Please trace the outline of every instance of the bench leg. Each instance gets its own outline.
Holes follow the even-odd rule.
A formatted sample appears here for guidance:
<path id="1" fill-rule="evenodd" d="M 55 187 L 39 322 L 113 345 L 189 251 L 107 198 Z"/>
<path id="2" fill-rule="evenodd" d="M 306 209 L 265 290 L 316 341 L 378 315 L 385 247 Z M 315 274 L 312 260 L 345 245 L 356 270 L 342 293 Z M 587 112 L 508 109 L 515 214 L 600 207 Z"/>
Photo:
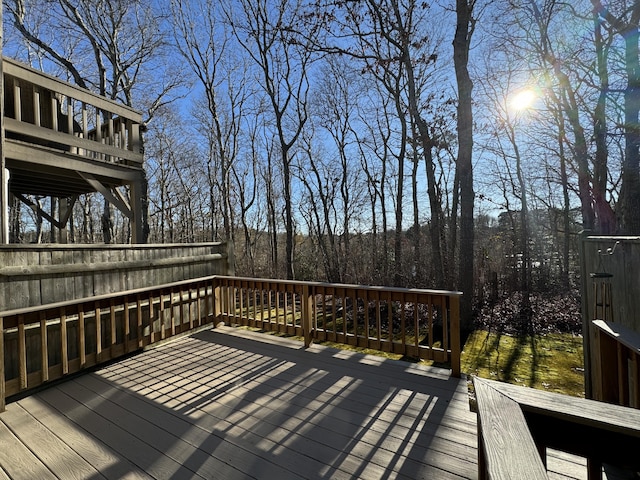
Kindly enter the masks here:
<path id="1" fill-rule="evenodd" d="M 588 480 L 602 480 L 602 462 L 598 460 L 591 458 L 587 458 L 587 476 Z"/>

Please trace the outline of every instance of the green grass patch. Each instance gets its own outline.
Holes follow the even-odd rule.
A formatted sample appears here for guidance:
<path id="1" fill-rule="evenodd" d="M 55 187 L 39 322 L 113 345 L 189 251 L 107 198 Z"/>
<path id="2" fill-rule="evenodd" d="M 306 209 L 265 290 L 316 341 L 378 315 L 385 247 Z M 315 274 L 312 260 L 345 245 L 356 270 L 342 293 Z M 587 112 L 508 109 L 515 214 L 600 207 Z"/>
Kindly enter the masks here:
<path id="1" fill-rule="evenodd" d="M 468 339 L 461 356 L 462 372 L 481 377 L 575 396 L 584 397 L 583 347 L 582 338 L 571 334 L 552 333 L 552 334 L 516 337 L 504 334 L 492 333 L 482 330 L 475 330 Z"/>

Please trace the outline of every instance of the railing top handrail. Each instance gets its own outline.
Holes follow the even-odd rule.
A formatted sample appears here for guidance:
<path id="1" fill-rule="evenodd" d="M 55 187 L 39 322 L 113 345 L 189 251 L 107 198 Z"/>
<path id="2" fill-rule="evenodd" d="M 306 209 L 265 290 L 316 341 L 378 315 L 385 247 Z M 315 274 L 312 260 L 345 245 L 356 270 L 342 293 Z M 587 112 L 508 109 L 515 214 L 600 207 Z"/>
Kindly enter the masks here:
<path id="1" fill-rule="evenodd" d="M 4 311 L 0 311 L 0 318 L 15 317 L 13 316 L 24 315 L 44 310 L 52 310 L 77 305 L 103 301 L 118 297 L 131 296 L 158 290 L 165 290 L 189 284 L 199 284 L 215 280 L 216 274 L 211 276 L 203 277 L 158 285 L 127 290 L 81 298 L 46 304 Z"/>
<path id="2" fill-rule="evenodd" d="M 217 278 L 251 282 L 276 283 L 295 285 L 302 285 L 324 287 L 346 289 L 351 289 L 384 292 L 418 294 L 426 294 L 442 296 L 461 296 L 464 292 L 432 289 L 424 289 L 378 286 L 374 286 L 351 284 L 346 284 L 323 282 L 303 281 L 295 280 L 273 279 L 245 277 L 227 276 L 218 275 Z"/>
<path id="3" fill-rule="evenodd" d="M 298 281 L 225 276 L 217 275 L 209 276 L 152 286 L 81 298 L 10 310 L 0 311 L 0 317 L 4 318 L 30 314 L 44 310 L 50 310 L 77 305 L 108 300 L 112 298 L 137 295 L 157 290 L 165 290 L 191 284 L 204 283 L 220 279 L 224 279 L 240 281 L 252 281 L 270 283 L 291 284 L 365 290 L 370 291 L 418 294 L 425 294 L 443 296 L 460 296 L 462 292 L 455 292 L 435 290 L 406 289 L 395 287 L 369 286 Z"/>
<path id="4" fill-rule="evenodd" d="M 120 103 L 114 101 L 83 88 L 66 82 L 54 76 L 45 73 L 16 60 L 3 56 L 3 72 L 7 74 L 41 86 L 49 90 L 65 95 L 92 105 L 101 109 L 131 120 L 136 123 L 142 123 L 142 113 L 132 108 Z"/>
<path id="5" fill-rule="evenodd" d="M 119 250 L 123 249 L 130 250 L 151 250 L 177 248 L 209 247 L 224 246 L 227 242 L 196 242 L 192 243 L 170 243 L 130 244 L 53 244 L 0 244 L 0 251 L 4 250 L 13 251 L 17 249 L 22 250 L 46 251 L 65 250 Z"/>

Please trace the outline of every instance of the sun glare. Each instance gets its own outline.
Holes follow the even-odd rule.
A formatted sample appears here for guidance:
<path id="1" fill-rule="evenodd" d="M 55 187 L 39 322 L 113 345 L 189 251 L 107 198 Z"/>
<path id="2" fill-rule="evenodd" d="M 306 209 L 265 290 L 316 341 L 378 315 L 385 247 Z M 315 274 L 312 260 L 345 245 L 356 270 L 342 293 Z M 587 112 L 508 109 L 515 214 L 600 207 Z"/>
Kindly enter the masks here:
<path id="1" fill-rule="evenodd" d="M 534 91 L 530 89 L 526 89 L 520 91 L 512 96 L 511 103 L 512 108 L 519 111 L 524 110 L 531 106 L 536 97 L 536 95 Z"/>

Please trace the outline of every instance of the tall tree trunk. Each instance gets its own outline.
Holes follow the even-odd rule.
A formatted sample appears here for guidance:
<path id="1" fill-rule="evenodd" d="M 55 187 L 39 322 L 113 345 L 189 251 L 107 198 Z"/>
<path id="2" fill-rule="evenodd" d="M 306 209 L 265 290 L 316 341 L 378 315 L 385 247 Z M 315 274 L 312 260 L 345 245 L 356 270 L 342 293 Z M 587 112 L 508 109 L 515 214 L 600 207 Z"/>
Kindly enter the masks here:
<path id="1" fill-rule="evenodd" d="M 593 164 L 593 198 L 596 218 L 595 233 L 606 234 L 613 234 L 616 230 L 615 216 L 606 198 L 606 193 L 608 170 L 607 120 L 606 114 L 607 96 L 609 88 L 609 79 L 607 65 L 608 52 L 610 44 L 610 39 L 606 44 L 602 35 L 602 23 L 597 14 L 594 14 L 594 38 L 597 60 L 596 66 L 600 85 L 600 91 L 594 113 L 594 140 L 596 149 Z"/>
<path id="2" fill-rule="evenodd" d="M 640 129 L 638 129 L 640 105 L 640 68 L 638 42 L 639 28 L 634 25 L 629 25 L 625 31 L 621 32 L 625 39 L 625 66 L 627 77 L 627 87 L 624 94 L 625 114 L 625 157 L 623 162 L 622 183 L 620 194 L 622 226 L 625 234 L 640 234 Z M 636 5 L 636 10 L 640 9 Z"/>
<path id="3" fill-rule="evenodd" d="M 473 301 L 474 271 L 474 197 L 472 155 L 473 145 L 472 81 L 469 74 L 468 65 L 470 44 L 475 22 L 472 17 L 475 0 L 456 0 L 456 12 L 457 16 L 455 37 L 453 42 L 454 52 L 454 62 L 458 91 L 458 116 L 457 121 L 458 143 L 457 169 L 460 183 L 460 242 L 458 272 L 458 282 L 459 288 L 463 293 L 460 311 L 462 332 L 470 332 L 473 325 L 472 311 Z"/>

